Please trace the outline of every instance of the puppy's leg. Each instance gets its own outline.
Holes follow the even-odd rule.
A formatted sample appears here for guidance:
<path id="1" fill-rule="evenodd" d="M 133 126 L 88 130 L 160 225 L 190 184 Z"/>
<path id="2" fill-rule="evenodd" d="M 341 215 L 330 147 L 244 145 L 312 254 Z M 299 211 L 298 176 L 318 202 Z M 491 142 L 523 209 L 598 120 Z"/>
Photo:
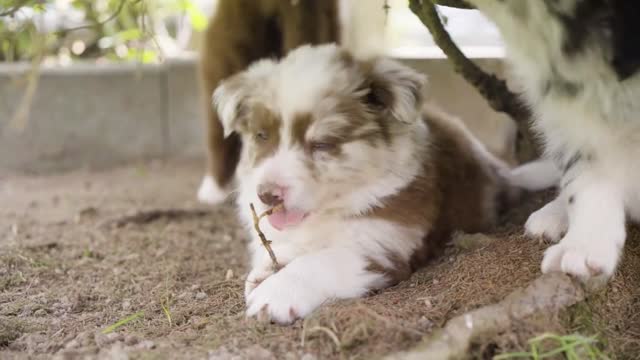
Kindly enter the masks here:
<path id="1" fill-rule="evenodd" d="M 618 263 L 626 237 L 625 220 L 625 210 L 621 189 L 611 180 L 589 169 L 585 169 L 563 190 L 567 209 L 569 224 L 568 231 L 560 243 L 547 249 L 541 267 L 544 273 L 555 271 L 560 271 L 571 274 L 585 280 L 596 276 L 607 278 L 613 275 Z"/>
<path id="2" fill-rule="evenodd" d="M 567 200 L 562 194 L 537 211 L 530 215 L 525 224 L 525 231 L 526 235 L 537 238 L 543 238 L 550 241 L 557 242 L 566 233 L 569 223 L 567 204 Z"/>
<path id="3" fill-rule="evenodd" d="M 337 299 L 352 298 L 362 296 L 372 289 L 382 286 L 385 282 L 384 275 L 366 270 L 369 263 L 365 257 L 355 249 L 345 248 L 332 248 L 297 258 L 276 273 L 268 277 L 257 286 L 247 297 L 247 316 L 265 315 L 272 321 L 283 324 L 287 324 L 306 316 L 326 301 Z"/>
<path id="4" fill-rule="evenodd" d="M 197 194 L 198 199 L 203 203 L 216 204 L 224 201 L 229 192 L 229 185 L 233 178 L 239 160 L 242 144 L 239 136 L 233 133 L 225 139 L 222 126 L 217 114 L 213 109 L 211 97 L 214 90 L 222 80 L 244 69 L 252 62 L 261 58 L 279 53 L 278 42 L 273 40 L 280 36 L 277 29 L 267 29 L 268 15 L 263 13 L 260 4 L 270 2 L 265 0 L 260 2 L 233 0 L 219 0 L 214 15 L 204 35 L 200 56 L 199 71 L 203 100 L 207 121 L 207 144 L 208 148 L 207 173 L 203 179 Z"/>

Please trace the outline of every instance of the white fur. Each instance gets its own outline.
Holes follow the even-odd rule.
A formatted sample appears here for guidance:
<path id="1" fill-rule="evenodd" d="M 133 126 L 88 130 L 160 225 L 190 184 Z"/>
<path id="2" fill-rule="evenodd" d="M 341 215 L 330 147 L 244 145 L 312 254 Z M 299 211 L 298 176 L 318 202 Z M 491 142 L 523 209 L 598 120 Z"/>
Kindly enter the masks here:
<path id="1" fill-rule="evenodd" d="M 312 155 L 291 143 L 291 128 L 296 114 L 311 112 L 324 123 L 320 128 L 315 121 L 305 134 L 307 140 L 322 139 L 335 123 L 339 124 L 343 115 L 335 113 L 335 101 L 325 95 L 329 92 L 358 94 L 356 76 L 361 74 L 343 68 L 335 59 L 337 47 L 329 45 L 316 47 L 303 46 L 293 51 L 277 65 L 272 64 L 269 76 L 254 76 L 253 65 L 243 75 L 246 87 L 235 88 L 233 83 L 223 84 L 216 92 L 215 101 L 224 125 L 232 129 L 236 128 L 234 113 L 247 91 L 281 117 L 282 123 L 277 151 L 253 167 L 250 146 L 244 146 L 237 172 L 239 188 L 237 202 L 240 218 L 253 236 L 249 245 L 252 269 L 247 278 L 245 289 L 248 316 L 263 316 L 280 323 L 289 323 L 297 318 L 306 316 L 323 303 L 334 299 L 360 297 L 370 290 L 385 286 L 387 281 L 382 274 L 366 270 L 372 261 L 390 268 L 389 251 L 407 261 L 422 241 L 424 230 L 404 227 L 389 221 L 358 217 L 380 203 L 381 198 L 397 192 L 413 180 L 421 166 L 422 159 L 416 156 L 426 144 L 428 129 L 423 121 L 415 121 L 419 116 L 417 99 L 405 89 L 411 81 L 422 84 L 422 76 L 395 63 L 382 62 L 376 72 L 395 81 L 393 90 L 399 101 L 392 111 L 395 121 L 403 123 L 390 146 L 372 146 L 364 142 L 347 143 L 342 146 L 344 157 L 340 162 L 328 160 L 322 153 Z M 307 218 L 297 226 L 278 231 L 265 219 L 260 225 L 280 263 L 286 266 L 274 274 L 271 260 L 253 228 L 253 220 L 248 206 L 251 202 L 259 213 L 269 208 L 259 200 L 257 192 L 258 184 L 275 183 L 288 189 L 284 205 L 289 209 L 299 209 L 308 213 Z M 322 180 L 316 180 L 304 163 L 313 160 L 322 175 Z"/>
<path id="2" fill-rule="evenodd" d="M 546 239 L 557 243 L 566 232 L 569 225 L 569 222 L 567 210 L 567 199 L 559 196 L 531 215 L 525 224 L 525 228 L 526 234 L 533 237 Z"/>
<path id="3" fill-rule="evenodd" d="M 345 116 L 355 116 L 348 111 L 337 111 L 340 100 L 348 99 L 351 106 L 366 97 L 368 89 L 363 87 L 365 72 L 348 61 L 341 61 L 334 45 L 314 47 L 304 46 L 293 51 L 279 63 L 270 63 L 270 74 L 256 74 L 252 68 L 221 85 L 215 96 L 222 123 L 243 134 L 243 150 L 237 170 L 238 188 L 237 204 L 240 219 L 250 231 L 251 270 L 247 278 L 245 289 L 248 316 L 263 317 L 281 323 L 288 323 L 306 316 L 323 303 L 337 299 L 358 297 L 389 284 L 383 273 L 368 270 L 369 265 L 384 269 L 397 269 L 398 262 L 407 266 L 411 257 L 422 245 L 430 224 L 403 225 L 393 221 L 365 215 L 373 208 L 382 205 L 383 198 L 396 194 L 409 185 L 421 173 L 429 145 L 429 129 L 425 121 L 419 121 L 421 100 L 416 94 L 424 82 L 423 77 L 403 66 L 388 60 L 377 60 L 371 70 L 378 81 L 382 78 L 396 101 L 383 110 L 390 140 L 351 141 L 340 145 L 340 156 L 335 158 L 325 152 L 314 153 L 297 143 L 297 138 L 291 137 L 298 114 L 312 114 L 314 121 L 304 134 L 306 144 L 335 134 L 336 126 L 359 123 L 355 118 L 345 122 Z M 286 190 L 283 201 L 285 209 L 295 209 L 308 215 L 300 224 L 277 231 L 266 219 L 261 222 L 261 228 L 283 268 L 274 274 L 271 260 L 254 229 L 249 204 L 253 204 L 259 214 L 271 207 L 261 203 L 257 189 L 263 184 L 273 184 Z M 247 104 L 255 102 L 268 109 L 280 120 L 276 144 L 261 161 L 254 161 L 254 155 L 267 140 L 266 131 L 275 131 L 272 126 L 258 137 L 239 122 L 252 117 L 245 114 L 244 120 L 235 113 L 240 102 Z M 459 124 L 470 140 L 479 161 L 485 161 L 501 169 L 505 166 L 494 157 Z M 379 125 L 372 119 L 357 130 L 367 132 Z M 356 112 L 357 116 L 368 116 L 370 112 Z M 260 126 L 259 118 L 253 125 Z"/>
<path id="4" fill-rule="evenodd" d="M 615 270 L 620 257 L 626 236 L 625 225 L 624 201 L 617 185 L 589 171 L 584 171 L 569 187 L 568 192 L 575 193 L 573 203 L 566 205 L 568 210 L 569 230 L 560 243 L 551 247 L 546 251 L 542 266 L 542 272 L 561 271 L 572 274 L 585 279 L 595 276 L 610 277 Z"/>
<path id="5" fill-rule="evenodd" d="M 558 245 L 551 247 L 546 253 L 542 265 L 543 272 L 562 271 L 587 280 L 595 275 L 612 276 L 620 257 L 625 238 L 625 215 L 636 221 L 640 219 L 640 167 L 637 160 L 640 155 L 640 78 L 638 74 L 621 83 L 607 63 L 610 54 L 595 41 L 578 56 L 568 57 L 563 52 L 563 28 L 559 22 L 548 14 L 543 1 L 515 1 L 469 0 L 497 24 L 503 35 L 515 72 L 522 81 L 528 99 L 536 113 L 536 127 L 544 136 L 549 155 L 562 154 L 566 157 L 578 152 L 590 155 L 590 160 L 582 163 L 566 175 L 562 182 L 573 183 L 565 189 L 557 201 L 565 201 L 573 196 L 575 204 L 567 206 L 568 230 Z M 564 229 L 564 215 L 555 219 L 550 215 L 562 212 L 562 205 L 552 204 L 533 214 L 527 224 L 527 232 L 537 235 L 544 234 L 555 237 Z M 578 82 L 585 87 L 576 97 L 543 96 L 541 89 L 553 70 L 567 80 Z M 526 7 L 528 17 L 525 22 L 511 13 L 510 7 Z M 562 0 L 555 4 L 570 13 L 578 0 Z"/>
<path id="6" fill-rule="evenodd" d="M 228 191 L 226 191 L 219 186 L 213 178 L 213 177 L 209 175 L 205 175 L 202 180 L 197 193 L 197 199 L 201 202 L 206 204 L 215 205 L 219 204 L 225 201 L 228 196 Z"/>
<path id="7" fill-rule="evenodd" d="M 511 185 L 533 191 L 536 191 L 557 186 L 562 174 L 553 161 L 545 159 L 537 161 L 533 161 L 522 165 L 510 171 L 509 178 Z"/>

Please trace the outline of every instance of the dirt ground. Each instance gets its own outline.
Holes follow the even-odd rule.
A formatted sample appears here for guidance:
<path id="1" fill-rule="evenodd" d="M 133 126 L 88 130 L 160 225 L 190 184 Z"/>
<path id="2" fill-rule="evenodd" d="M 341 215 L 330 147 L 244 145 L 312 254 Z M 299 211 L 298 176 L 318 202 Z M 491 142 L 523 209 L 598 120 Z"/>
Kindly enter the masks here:
<path id="1" fill-rule="evenodd" d="M 527 212 L 542 205 L 542 196 L 530 198 L 522 209 L 513 212 L 507 224 L 490 235 L 458 237 L 441 258 L 403 283 L 363 299 L 342 301 L 323 307 L 306 320 L 284 327 L 244 319 L 242 287 L 246 272 L 245 231 L 238 227 L 231 206 L 213 209 L 196 204 L 194 196 L 201 173 L 200 162 L 171 162 L 126 166 L 108 171 L 79 171 L 61 175 L 39 176 L 0 175 L 0 359 L 78 358 L 159 359 L 187 358 L 210 359 L 368 359 L 413 347 L 455 315 L 495 302 L 539 276 L 539 264 L 545 245 L 519 235 Z M 578 305 L 560 314 L 545 314 L 479 343 L 472 356 L 486 359 L 499 352 L 523 349 L 528 338 L 545 331 L 569 334 L 597 335 L 605 352 L 614 358 L 635 359 L 640 352 L 640 237 L 634 229 L 620 271 L 609 285 Z M 115 328 L 120 320 L 134 317 Z"/>

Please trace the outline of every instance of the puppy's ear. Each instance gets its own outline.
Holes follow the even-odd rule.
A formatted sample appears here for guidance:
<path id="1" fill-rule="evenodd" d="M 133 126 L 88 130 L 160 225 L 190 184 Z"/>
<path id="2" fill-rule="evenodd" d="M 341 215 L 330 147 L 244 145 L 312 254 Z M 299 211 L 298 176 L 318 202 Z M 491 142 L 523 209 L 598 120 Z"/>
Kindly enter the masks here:
<path id="1" fill-rule="evenodd" d="M 276 66 L 276 62 L 270 59 L 263 59 L 253 63 L 244 71 L 232 76 L 221 82 L 212 95 L 213 105 L 217 112 L 221 121 L 224 131 L 225 138 L 233 132 L 242 132 L 247 129 L 249 120 L 248 107 L 251 97 L 261 90 L 268 86 L 268 78 L 274 73 Z"/>
<path id="2" fill-rule="evenodd" d="M 246 101 L 249 95 L 247 88 L 248 86 L 248 77 L 243 73 L 241 73 L 230 77 L 220 83 L 213 93 L 212 99 L 214 108 L 217 112 L 223 128 L 225 138 L 229 136 L 232 132 L 241 132 L 247 125 L 248 120 L 246 117 Z"/>
<path id="3" fill-rule="evenodd" d="M 390 59 L 381 58 L 372 60 L 363 63 L 365 81 L 363 85 L 367 87 L 368 91 L 365 100 L 368 106 L 377 111 L 388 111 L 391 116 L 397 120 L 404 123 L 413 123 L 418 119 L 420 110 L 423 103 L 423 90 L 426 84 L 426 76 L 423 75 L 408 67 Z"/>

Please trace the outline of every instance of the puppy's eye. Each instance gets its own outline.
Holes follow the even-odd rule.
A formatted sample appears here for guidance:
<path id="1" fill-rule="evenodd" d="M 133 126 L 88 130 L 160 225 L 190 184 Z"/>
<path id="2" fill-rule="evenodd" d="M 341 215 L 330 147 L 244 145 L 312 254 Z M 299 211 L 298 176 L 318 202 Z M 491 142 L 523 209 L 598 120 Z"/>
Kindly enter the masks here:
<path id="1" fill-rule="evenodd" d="M 311 142 L 309 145 L 311 152 L 327 152 L 332 150 L 335 149 L 336 145 L 331 143 L 325 142 Z"/>
<path id="2" fill-rule="evenodd" d="M 255 135 L 255 139 L 258 141 L 264 141 L 268 140 L 268 134 L 266 131 L 260 130 Z"/>

